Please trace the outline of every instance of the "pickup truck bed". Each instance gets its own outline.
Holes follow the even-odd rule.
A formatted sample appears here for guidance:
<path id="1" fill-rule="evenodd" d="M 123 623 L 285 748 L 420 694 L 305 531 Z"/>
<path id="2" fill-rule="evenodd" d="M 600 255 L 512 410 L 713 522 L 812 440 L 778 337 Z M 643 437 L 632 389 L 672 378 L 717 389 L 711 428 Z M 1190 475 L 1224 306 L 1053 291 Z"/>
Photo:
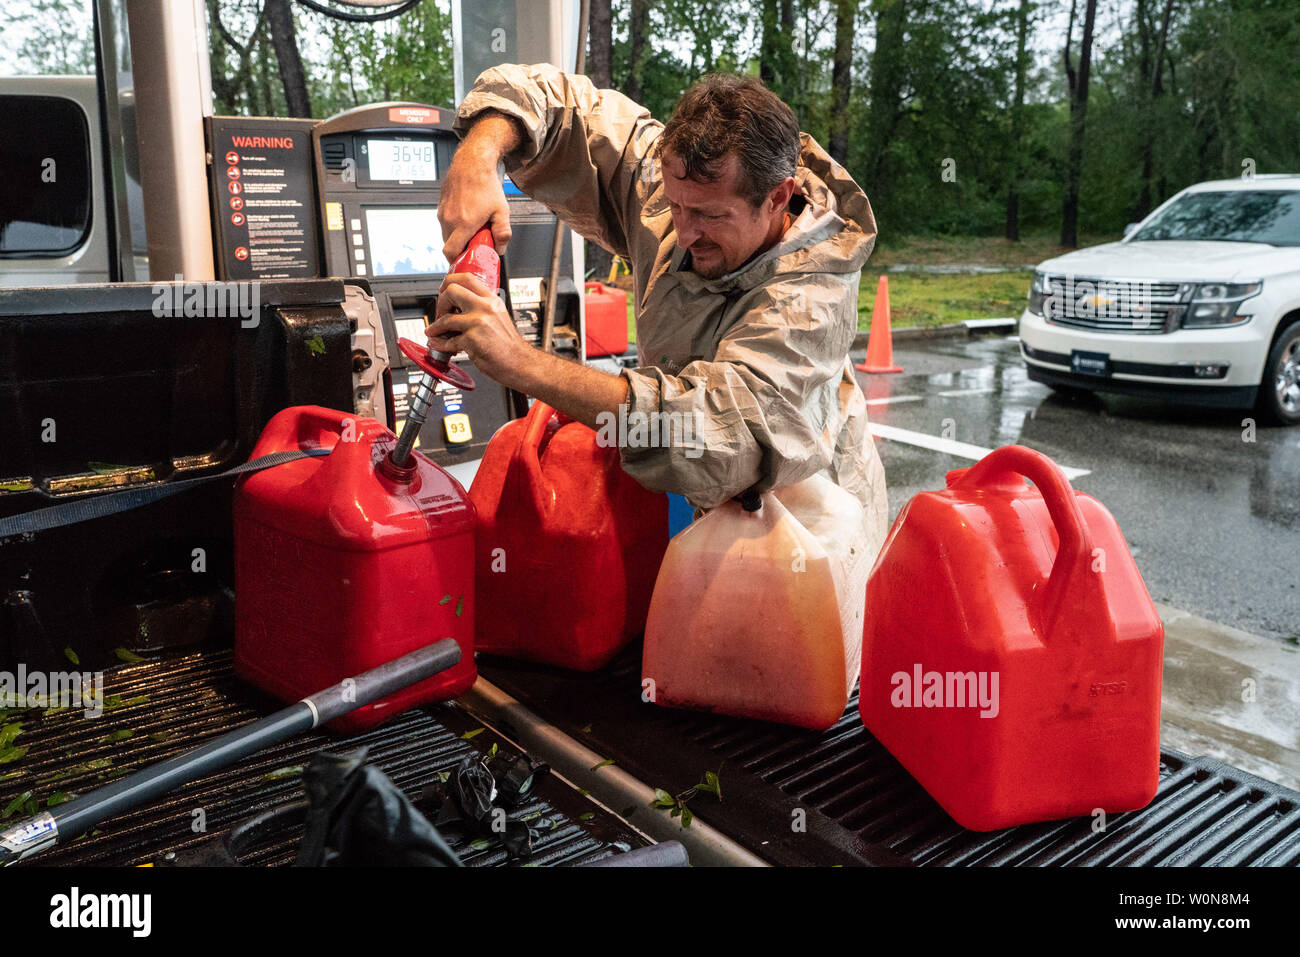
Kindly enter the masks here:
<path id="1" fill-rule="evenodd" d="M 838 724 L 822 733 L 768 723 L 657 707 L 640 701 L 640 649 L 634 646 L 603 671 L 588 676 L 480 656 L 480 674 L 540 716 L 651 786 L 677 794 L 698 782 L 706 770 L 719 773 L 724 800 L 700 793 L 689 805 L 704 821 L 771 863 L 788 865 L 845 864 L 924 866 L 1015 865 L 1281 865 L 1300 864 L 1300 794 L 1216 761 L 1167 750 L 1162 753 L 1159 790 L 1151 805 L 1141 810 L 1109 817 L 1103 831 L 1093 832 L 1093 818 L 1079 818 L 982 833 L 970 832 L 955 824 L 862 724 L 855 695 Z M 806 832 L 792 829 L 796 808 L 805 810 Z"/>

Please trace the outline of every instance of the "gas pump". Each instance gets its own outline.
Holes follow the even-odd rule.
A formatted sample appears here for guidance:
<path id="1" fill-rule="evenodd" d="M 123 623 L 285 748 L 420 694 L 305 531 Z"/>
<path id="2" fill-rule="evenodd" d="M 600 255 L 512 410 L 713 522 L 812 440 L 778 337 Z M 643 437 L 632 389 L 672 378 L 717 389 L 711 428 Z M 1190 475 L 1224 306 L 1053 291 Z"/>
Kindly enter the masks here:
<path id="1" fill-rule="evenodd" d="M 450 266 L 442 251 L 442 233 L 436 216 L 442 181 L 459 140 L 451 128 L 454 113 L 437 107 L 412 103 L 386 103 L 349 110 L 314 126 L 311 135 L 317 182 L 324 269 L 327 274 L 365 282 L 378 304 L 388 351 L 394 419 L 390 427 L 401 432 L 424 374 L 416 361 L 393 346 L 400 338 L 425 343 L 424 326 L 436 311 L 437 292 Z M 477 458 L 496 429 L 522 412 L 521 401 L 474 372 L 473 364 L 463 353 L 450 361 L 462 374 L 437 383 L 415 446 L 440 465 Z M 458 388 L 464 379 L 479 380 L 479 389 Z"/>
<path id="2" fill-rule="evenodd" d="M 345 308 L 353 328 L 353 389 L 355 409 L 400 433 L 423 372 L 398 346 L 401 337 L 423 343 L 426 318 L 435 314 L 438 289 L 448 271 L 437 214 L 442 182 L 458 144 L 450 110 L 418 103 L 385 103 L 355 108 L 320 122 L 280 118 L 211 117 L 206 121 L 217 277 L 232 280 L 334 277 L 345 279 Z M 477 390 L 460 389 L 448 381 L 440 382 L 414 446 L 440 465 L 477 459 L 498 427 L 526 411 L 524 398 L 475 375 L 471 363 L 463 353 L 451 363 L 481 385 Z M 506 179 L 504 186 L 511 207 L 513 235 L 505 266 L 510 272 L 507 294 L 521 337 L 539 346 L 554 219 L 546 208 L 525 196 Z M 566 245 L 561 262 L 552 348 L 577 355 L 578 291 L 572 280 L 572 254 Z"/>

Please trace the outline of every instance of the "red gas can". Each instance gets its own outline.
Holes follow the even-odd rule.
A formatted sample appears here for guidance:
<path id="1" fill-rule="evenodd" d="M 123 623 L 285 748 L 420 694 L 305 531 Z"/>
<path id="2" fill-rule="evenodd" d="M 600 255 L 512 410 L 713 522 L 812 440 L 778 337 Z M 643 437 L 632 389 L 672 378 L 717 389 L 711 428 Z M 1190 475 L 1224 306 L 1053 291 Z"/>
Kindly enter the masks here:
<path id="1" fill-rule="evenodd" d="M 628 336 L 627 297 L 626 291 L 599 283 L 586 283 L 585 290 L 586 354 L 590 357 L 625 354 L 629 346 Z"/>
<path id="2" fill-rule="evenodd" d="M 235 492 L 236 670 L 241 677 L 284 700 L 294 700 L 437 640 L 451 636 L 462 646 L 462 660 L 452 669 L 351 713 L 331 727 L 350 732 L 370 727 L 408 708 L 462 694 L 475 680 L 473 634 L 475 606 L 473 588 L 474 510 L 458 481 L 420 455 L 410 457 L 416 473 L 410 482 L 394 482 L 376 468 L 396 443 L 393 433 L 372 419 L 314 406 L 288 408 L 271 419 L 252 453 L 253 457 L 291 449 L 332 448 L 328 457 L 301 459 L 242 479 Z"/>
<path id="3" fill-rule="evenodd" d="M 643 630 L 657 573 L 667 545 L 667 497 L 647 490 L 622 470 L 617 448 L 599 446 L 595 431 L 574 421 L 559 422 L 550 406 L 535 401 L 527 417 L 506 424 L 492 437 L 469 492 L 478 516 L 476 572 L 476 645 L 479 650 L 586 671 L 601 667 Z"/>
<path id="4" fill-rule="evenodd" d="M 946 490 L 920 493 L 903 508 L 889 534 L 868 580 L 859 710 L 866 725 L 960 825 L 979 832 L 1042 820 L 1137 809 L 1153 799 L 1158 780 L 1163 627 L 1117 523 L 1100 502 L 1074 490 L 1050 458 L 1022 446 L 998 448 L 971 468 L 950 473 Z"/>

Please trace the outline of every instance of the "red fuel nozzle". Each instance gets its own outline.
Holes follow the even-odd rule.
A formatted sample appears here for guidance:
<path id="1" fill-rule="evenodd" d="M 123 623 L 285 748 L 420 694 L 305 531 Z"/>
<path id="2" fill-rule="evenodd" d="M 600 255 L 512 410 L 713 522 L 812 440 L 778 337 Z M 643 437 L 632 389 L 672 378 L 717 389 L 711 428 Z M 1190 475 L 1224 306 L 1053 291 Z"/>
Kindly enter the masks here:
<path id="1" fill-rule="evenodd" d="M 430 342 L 423 346 L 409 339 L 401 338 L 398 344 L 402 352 L 424 372 L 411 398 L 407 417 L 396 446 L 382 464 L 384 473 L 396 481 L 409 481 L 414 473 L 408 461 L 416 438 L 427 417 L 435 387 L 430 378 L 444 381 L 463 391 L 475 390 L 475 382 L 466 372 L 453 364 L 451 354 L 436 350 Z M 491 289 L 497 290 L 500 279 L 500 259 L 495 250 L 490 229 L 485 226 L 473 237 L 464 251 L 451 266 L 451 273 L 468 273 L 475 276 Z"/>

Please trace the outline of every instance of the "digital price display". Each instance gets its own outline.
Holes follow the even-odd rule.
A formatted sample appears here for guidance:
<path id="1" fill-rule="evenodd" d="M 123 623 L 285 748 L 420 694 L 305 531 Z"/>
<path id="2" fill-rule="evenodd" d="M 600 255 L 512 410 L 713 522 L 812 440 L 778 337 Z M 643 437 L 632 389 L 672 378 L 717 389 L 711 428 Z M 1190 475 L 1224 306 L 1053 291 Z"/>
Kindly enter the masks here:
<path id="1" fill-rule="evenodd" d="M 368 139 L 365 144 L 370 180 L 375 181 L 433 181 L 437 179 L 435 148 L 432 140 L 402 140 Z"/>

